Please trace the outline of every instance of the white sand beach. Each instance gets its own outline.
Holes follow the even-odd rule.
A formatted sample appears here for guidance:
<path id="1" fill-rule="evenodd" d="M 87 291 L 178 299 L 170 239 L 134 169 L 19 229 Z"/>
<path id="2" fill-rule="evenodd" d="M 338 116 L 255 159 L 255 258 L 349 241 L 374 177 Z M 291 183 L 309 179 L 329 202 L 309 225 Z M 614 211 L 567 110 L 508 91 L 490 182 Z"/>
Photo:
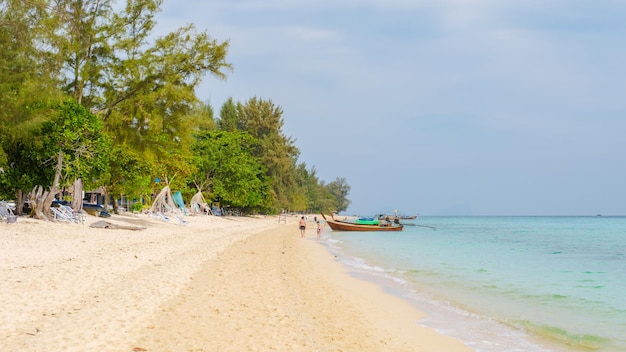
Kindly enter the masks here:
<path id="1" fill-rule="evenodd" d="M 186 217 L 187 225 L 154 219 L 144 215 L 128 214 L 105 219 L 114 224 L 146 227 L 141 230 L 91 228 L 90 224 L 104 219 L 88 216 L 85 224 L 52 223 L 20 217 L 15 224 L 0 223 L 0 274 L 4 281 L 0 289 L 0 351 L 383 351 L 471 351 L 461 342 L 421 326 L 418 321 L 424 315 L 406 302 L 383 292 L 376 285 L 353 278 L 316 239 L 314 225 L 307 228 L 307 239 L 300 239 L 296 217 L 288 218 L 287 223 L 278 223 L 276 217 L 257 218 L 239 217 Z"/>

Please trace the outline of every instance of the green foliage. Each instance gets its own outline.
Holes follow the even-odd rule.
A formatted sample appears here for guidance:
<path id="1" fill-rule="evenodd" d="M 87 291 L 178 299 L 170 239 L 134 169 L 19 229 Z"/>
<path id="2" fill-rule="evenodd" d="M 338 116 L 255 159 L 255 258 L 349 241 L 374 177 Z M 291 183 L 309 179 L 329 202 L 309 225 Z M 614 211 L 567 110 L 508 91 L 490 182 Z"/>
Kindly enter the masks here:
<path id="1" fill-rule="evenodd" d="M 27 142 L 13 138 L 7 138 L 2 140 L 6 153 L 6 157 L 8 166 L 3 168 L 0 174 L 0 198 L 13 198 L 18 190 L 32 189 L 33 185 L 41 184 L 38 180 L 37 176 L 34 171 L 38 170 L 42 167 L 36 161 L 29 157 L 23 150 L 29 146 Z"/>
<path id="2" fill-rule="evenodd" d="M 302 163 L 298 165 L 296 172 L 296 185 L 294 189 L 297 191 L 291 201 L 295 209 L 305 209 L 310 212 L 333 211 L 338 208 L 340 202 L 331 189 L 336 188 L 337 184 L 333 183 L 327 185 L 318 179 L 315 168 L 307 169 L 306 164 Z M 346 183 L 347 188 L 342 201 L 345 202 L 347 201 L 346 197 L 349 191 L 349 187 Z"/>
<path id="3" fill-rule="evenodd" d="M 283 109 L 269 101 L 253 97 L 244 103 L 235 103 L 231 97 L 223 106 L 217 119 L 210 104 L 200 102 L 194 91 L 206 75 L 222 80 L 233 67 L 226 60 L 230 42 L 219 42 L 189 24 L 159 37 L 153 35 L 162 0 L 128 0 L 122 8 L 114 6 L 113 0 L 60 0 L 53 2 L 4 0 L 0 6 L 0 198 L 9 197 L 18 190 L 29 191 L 36 185 L 49 186 L 54 176 L 57 155 L 63 155 L 62 186 L 82 177 L 86 188 L 101 187 L 116 198 L 122 195 L 139 198 L 159 191 L 155 178 L 168 179 L 172 188 L 182 191 L 185 197 L 195 193 L 195 184 L 210 187 L 209 199 L 249 211 L 277 212 L 281 210 L 310 211 L 347 207 L 348 187 L 344 180 L 326 185 L 316 177 L 314 169 L 308 170 L 304 164 L 297 165 L 299 152 L 292 139 L 283 134 Z"/>
<path id="4" fill-rule="evenodd" d="M 85 108 L 73 101 L 66 100 L 51 107 L 52 118 L 42 124 L 37 140 L 33 144 L 33 153 L 43 164 L 50 160 L 54 160 L 54 156 L 60 152 L 64 154 L 63 171 L 63 177 L 67 184 L 71 184 L 76 179 L 81 178 L 87 180 L 95 178 L 108 169 L 108 157 L 107 150 L 110 146 L 110 142 L 102 132 L 102 122 Z M 46 179 L 54 175 L 54 168 L 45 169 Z"/>
<path id="5" fill-rule="evenodd" d="M 94 182 L 98 182 L 101 185 L 106 185 L 109 193 L 117 199 L 120 195 L 126 195 L 131 197 L 140 198 L 148 195 L 152 192 L 151 187 L 152 181 L 151 179 L 152 171 L 150 162 L 144 159 L 142 155 L 130 149 L 118 144 L 112 147 L 110 153 L 108 173 L 102 174 L 100 178 L 95 179 Z"/>
<path id="6" fill-rule="evenodd" d="M 38 103 L 56 99 L 59 95 L 55 87 L 54 75 L 47 68 L 45 58 L 38 50 L 37 39 L 42 32 L 41 24 L 41 11 L 32 3 L 19 0 L 3 0 L 0 7 L 0 192 L 6 192 L 16 187 L 16 177 L 14 167 L 10 162 L 15 159 L 17 150 L 16 146 L 21 140 L 28 139 L 28 135 L 41 121 L 39 114 L 33 112 L 32 107 Z"/>
<path id="7" fill-rule="evenodd" d="M 239 119 L 236 106 L 232 98 L 229 98 L 223 105 L 220 111 L 220 117 L 218 121 L 218 126 L 220 130 L 227 131 L 245 130 L 244 127 Z"/>
<path id="8" fill-rule="evenodd" d="M 143 210 L 144 205 L 140 202 L 136 202 L 131 205 L 131 210 L 134 212 L 139 212 Z"/>
<path id="9" fill-rule="evenodd" d="M 193 147 L 193 151 L 196 156 L 198 173 L 196 179 L 201 184 L 209 186 L 212 197 L 222 203 L 235 207 L 253 209 L 263 209 L 268 201 L 267 188 L 267 181 L 264 175 L 264 168 L 251 153 L 259 142 L 248 133 L 236 131 L 210 131 L 200 133 L 196 136 L 197 140 Z"/>
<path id="10" fill-rule="evenodd" d="M 335 200 L 335 210 L 333 211 L 339 212 L 347 210 L 350 203 L 347 197 L 348 193 L 349 195 L 350 187 L 345 178 L 338 177 L 336 180 L 328 184 L 328 189 L 334 198 Z"/>
<path id="11" fill-rule="evenodd" d="M 150 46 L 147 41 L 154 27 L 154 17 L 161 2 L 146 0 L 130 2 L 124 11 L 114 16 L 114 27 L 118 29 L 110 46 L 116 57 L 104 69 L 109 80 L 102 85 L 103 97 L 102 114 L 107 132 L 111 135 L 115 143 L 134 150 L 150 163 L 155 176 L 163 178 L 167 175 L 177 175 L 176 180 L 181 181 L 194 173 L 189 161 L 189 148 L 194 131 L 215 129 L 210 105 L 199 104 L 194 90 L 207 72 L 218 78 L 225 78 L 224 71 L 232 68 L 225 60 L 229 42 L 218 43 L 205 33 L 198 33 L 191 24 L 159 38 Z"/>
<path id="12" fill-rule="evenodd" d="M 108 170 L 108 157 L 107 150 L 110 145 L 109 141 L 102 132 L 102 122 L 83 107 L 70 100 L 59 102 L 48 105 L 42 104 L 36 109 L 39 114 L 45 117 L 45 121 L 26 138 L 15 138 L 7 143 L 8 157 L 11 166 L 5 174 L 4 193 L 10 193 L 19 190 L 29 190 L 38 185 L 51 185 L 55 175 L 56 158 L 59 153 L 63 154 L 62 177 L 62 186 L 71 184 L 76 178 L 81 178 L 87 181 L 95 178 Z"/>
<path id="13" fill-rule="evenodd" d="M 115 29 L 108 24 L 113 12 L 113 0 L 84 0 L 80 1 L 66 0 L 57 0 L 54 7 L 48 8 L 45 19 L 42 23 L 42 27 L 46 29 L 41 38 L 46 48 L 45 52 L 53 61 L 58 73 L 62 90 L 67 94 L 74 97 L 77 102 L 90 108 L 101 101 L 99 87 L 103 77 L 104 68 L 111 59 L 111 50 L 108 41 Z"/>
<path id="14" fill-rule="evenodd" d="M 271 206 L 274 211 L 292 208 L 291 200 L 295 193 L 295 165 L 299 152 L 292 139 L 284 135 L 282 129 L 284 123 L 282 118 L 283 110 L 269 101 L 262 100 L 254 97 L 244 104 L 237 103 L 237 118 L 240 129 L 246 131 L 259 140 L 259 144 L 253 153 L 267 169 L 266 174 L 271 184 Z"/>
<path id="15" fill-rule="evenodd" d="M 190 116 L 190 118 L 198 128 L 195 128 L 199 131 L 206 131 L 215 130 L 218 128 L 215 120 L 213 108 L 208 101 L 205 103 L 198 103 L 194 108 Z"/>

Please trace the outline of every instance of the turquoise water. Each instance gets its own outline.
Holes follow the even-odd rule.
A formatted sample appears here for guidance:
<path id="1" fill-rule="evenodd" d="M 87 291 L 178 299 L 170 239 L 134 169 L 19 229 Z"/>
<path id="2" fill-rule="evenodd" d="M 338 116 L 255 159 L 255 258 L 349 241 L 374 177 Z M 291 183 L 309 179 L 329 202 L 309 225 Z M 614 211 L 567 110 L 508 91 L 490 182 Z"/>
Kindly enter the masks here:
<path id="1" fill-rule="evenodd" d="M 404 231 L 395 233 L 367 232 L 326 232 L 328 247 L 358 276 L 378 282 L 391 292 L 407 299 L 430 316 L 420 324 L 432 327 L 443 333 L 457 337 L 477 351 L 626 351 L 626 217 L 421 217 L 415 221 L 407 221 Z"/>

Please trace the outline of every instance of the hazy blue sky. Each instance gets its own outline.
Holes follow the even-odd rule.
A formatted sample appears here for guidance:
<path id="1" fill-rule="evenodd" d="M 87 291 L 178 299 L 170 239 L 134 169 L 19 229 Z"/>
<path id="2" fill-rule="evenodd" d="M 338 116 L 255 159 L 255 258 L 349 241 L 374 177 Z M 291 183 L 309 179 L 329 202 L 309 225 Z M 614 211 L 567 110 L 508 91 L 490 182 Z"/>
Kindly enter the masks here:
<path id="1" fill-rule="evenodd" d="M 226 82 L 207 77 L 197 94 L 212 104 L 217 112 L 228 98 L 243 102 L 254 96 L 271 101 L 284 109 L 285 134 L 296 139 L 301 161 L 316 169 L 319 177 L 327 182 L 343 176 L 351 186 L 349 213 L 365 215 L 393 211 L 431 215 L 626 215 L 626 1 L 530 0 L 386 0 L 306 1 L 272 0 L 166 0 L 158 20 L 160 31 L 167 32 L 190 22 L 220 41 L 230 40 L 228 59 L 235 67 Z"/>

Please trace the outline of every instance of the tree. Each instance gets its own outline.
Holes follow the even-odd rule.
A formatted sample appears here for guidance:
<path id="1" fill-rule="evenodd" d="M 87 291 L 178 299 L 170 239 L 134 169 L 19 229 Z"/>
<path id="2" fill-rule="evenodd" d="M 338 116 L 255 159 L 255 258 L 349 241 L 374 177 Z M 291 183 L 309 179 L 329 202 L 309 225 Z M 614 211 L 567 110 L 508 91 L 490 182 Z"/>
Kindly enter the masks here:
<path id="1" fill-rule="evenodd" d="M 49 190 L 39 201 L 38 210 L 42 210 L 38 217 L 46 216 L 47 211 L 52 200 L 60 188 L 74 183 L 76 179 L 92 180 L 97 179 L 98 175 L 106 172 L 108 165 L 108 156 L 106 152 L 110 145 L 108 138 L 102 133 L 102 124 L 100 120 L 86 109 L 72 100 L 64 101 L 41 107 L 41 113 L 50 116 L 33 135 L 29 144 L 24 144 L 17 151 L 20 157 L 14 161 L 16 165 L 15 172 L 21 173 L 22 177 L 31 184 L 20 184 L 29 188 L 37 186 L 50 186 Z"/>
<path id="2" fill-rule="evenodd" d="M 220 117 L 218 121 L 218 126 L 220 130 L 227 131 L 245 130 L 238 116 L 237 107 L 232 98 L 229 98 L 222 106 L 220 113 Z"/>
<path id="3" fill-rule="evenodd" d="M 211 198 L 235 207 L 260 210 L 266 208 L 268 204 L 268 186 L 263 167 L 251 153 L 251 152 L 259 142 L 246 132 L 236 131 L 207 131 L 196 134 L 197 141 L 192 148 L 196 156 L 198 173 L 196 179 L 197 184 L 205 185 L 210 188 Z"/>
<path id="4" fill-rule="evenodd" d="M 113 15 L 112 0 L 57 0 L 48 7 L 48 15 L 43 27 L 47 28 L 46 35 L 43 39 L 49 49 L 47 53 L 57 64 L 61 70 L 59 74 L 62 81 L 62 90 L 75 98 L 78 103 L 91 108 L 101 102 L 103 72 L 113 59 L 108 40 L 118 29 L 110 24 Z"/>
<path id="5" fill-rule="evenodd" d="M 105 196 L 105 204 L 108 204 L 108 197 L 113 195 L 113 199 L 118 199 L 123 195 L 130 196 L 136 198 L 148 197 L 151 193 L 152 178 L 153 172 L 151 163 L 143 158 L 139 153 L 122 145 L 113 145 L 110 151 L 109 164 L 108 172 L 101 175 L 93 181 L 101 185 Z M 113 211 L 118 213 L 118 206 L 117 202 L 113 202 Z"/>
<path id="6" fill-rule="evenodd" d="M 283 134 L 283 110 L 268 100 L 253 98 L 242 104 L 230 98 L 222 107 L 217 120 L 209 103 L 200 103 L 194 91 L 206 75 L 223 80 L 232 67 L 226 60 L 229 42 L 218 42 L 189 24 L 161 37 L 154 37 L 155 19 L 163 0 L 127 0 L 124 7 L 118 10 L 111 0 L 70 0 L 40 1 L 2 0 L 0 4 L 0 198 L 16 194 L 22 200 L 21 190 L 29 190 L 38 185 L 57 187 L 70 184 L 77 178 L 82 178 L 87 187 L 100 187 L 115 197 L 122 195 L 143 196 L 152 191 L 156 177 L 169 179 L 184 191 L 199 179 L 210 183 L 215 199 L 243 208 L 273 212 L 283 209 L 313 210 L 327 208 L 330 202 L 347 208 L 347 184 L 325 184 L 317 178 L 315 170 L 297 162 L 299 152 L 293 139 Z"/>
<path id="7" fill-rule="evenodd" d="M 310 210 L 311 199 L 310 197 L 311 195 L 309 191 L 312 180 L 311 176 L 304 163 L 302 163 L 297 166 L 295 177 L 295 187 L 293 191 L 293 195 L 290 200 L 289 210 L 303 212 Z"/>
<path id="8" fill-rule="evenodd" d="M 347 182 L 345 178 L 341 178 L 337 177 L 335 181 L 329 183 L 327 187 L 330 192 L 333 196 L 335 201 L 335 207 L 334 211 L 339 212 L 347 210 L 350 203 L 347 197 L 350 191 L 350 187 Z"/>
<path id="9" fill-rule="evenodd" d="M 160 2 L 145 0 L 130 2 L 123 13 L 114 17 L 115 26 L 124 30 L 117 33 L 112 47 L 116 53 L 116 61 L 106 69 L 107 84 L 103 86 L 105 102 L 102 112 L 107 130 L 114 138 L 115 143 L 123 144 L 138 151 L 157 166 L 172 166 L 169 170 L 160 171 L 165 175 L 190 171 L 179 169 L 184 162 L 193 132 L 208 122 L 205 118 L 197 119 L 198 103 L 194 90 L 207 72 L 218 78 L 225 78 L 224 71 L 232 68 L 225 60 L 229 42 L 218 43 L 205 33 L 197 33 L 193 25 L 183 27 L 163 37 L 157 38 L 152 47 L 146 42 L 154 25 L 153 18 Z M 178 180 L 186 176 L 179 174 Z M 179 155 L 174 161 L 173 155 Z"/>
<path id="10" fill-rule="evenodd" d="M 193 131 L 206 127 L 209 120 L 197 116 L 199 102 L 195 94 L 195 89 L 207 73 L 220 79 L 225 79 L 226 72 L 233 67 L 225 61 L 229 42 L 219 42 L 204 32 L 198 32 L 193 25 L 187 25 L 163 36 L 152 39 L 156 24 L 155 17 L 159 10 L 163 0 L 127 0 L 122 10 L 114 11 L 111 0 L 57 0 L 53 6 L 43 7 L 47 15 L 45 26 L 47 35 L 42 36 L 46 55 L 58 64 L 60 70 L 55 73 L 64 81 L 60 87 L 63 91 L 75 97 L 78 102 L 99 115 L 104 122 L 104 127 L 115 145 L 122 144 L 142 155 L 144 160 L 153 163 L 153 167 L 171 167 L 163 174 L 189 173 L 182 163 L 185 159 Z M 178 155 L 177 160 L 170 162 L 172 155 Z"/>
<path id="11" fill-rule="evenodd" d="M 284 123 L 282 117 L 283 112 L 281 108 L 275 105 L 270 101 L 265 101 L 255 97 L 250 99 L 246 104 L 237 103 L 237 114 L 242 131 L 246 131 L 260 141 L 258 147 L 254 150 L 253 155 L 258 158 L 267 170 L 266 174 L 271 183 L 272 207 L 275 211 L 288 208 L 294 195 L 295 177 L 295 165 L 299 152 L 292 139 L 284 135 L 282 129 Z"/>
<path id="12" fill-rule="evenodd" d="M 21 181 L 15 178 L 14 162 L 21 145 L 28 144 L 29 136 L 32 130 L 38 128 L 43 116 L 37 106 L 44 102 L 58 99 L 60 95 L 56 90 L 57 82 L 54 77 L 56 71 L 47 66 L 46 57 L 39 50 L 40 38 L 43 32 L 42 23 L 44 17 L 42 8 L 33 3 L 20 0 L 2 0 L 0 7 L 0 198 L 14 196 L 13 192 L 17 187 L 16 183 Z"/>
<path id="13" fill-rule="evenodd" d="M 317 172 L 314 167 L 307 169 L 305 163 L 300 163 L 297 168 L 296 180 L 298 185 L 296 189 L 301 196 L 295 198 L 292 205 L 294 210 L 316 212 L 332 210 L 336 208 L 336 200 L 335 198 L 323 181 L 320 181 L 317 176 Z M 302 206 L 303 199 L 306 203 Z"/>
<path id="14" fill-rule="evenodd" d="M 62 174 L 65 186 L 79 178 L 87 180 L 94 179 L 107 170 L 108 166 L 108 156 L 106 152 L 110 145 L 108 138 L 102 132 L 102 122 L 85 108 L 70 100 L 65 100 L 51 106 L 51 119 L 43 123 L 37 134 L 37 139 L 33 141 L 32 156 L 44 165 L 61 151 L 64 155 Z M 54 174 L 54 170 L 43 168 L 41 181 L 51 181 Z"/>
<path id="15" fill-rule="evenodd" d="M 218 126 L 214 116 L 213 108 L 208 101 L 204 103 L 200 102 L 196 104 L 191 113 L 189 117 L 196 122 L 197 128 L 195 128 L 199 131 L 209 131 L 218 129 Z"/>

